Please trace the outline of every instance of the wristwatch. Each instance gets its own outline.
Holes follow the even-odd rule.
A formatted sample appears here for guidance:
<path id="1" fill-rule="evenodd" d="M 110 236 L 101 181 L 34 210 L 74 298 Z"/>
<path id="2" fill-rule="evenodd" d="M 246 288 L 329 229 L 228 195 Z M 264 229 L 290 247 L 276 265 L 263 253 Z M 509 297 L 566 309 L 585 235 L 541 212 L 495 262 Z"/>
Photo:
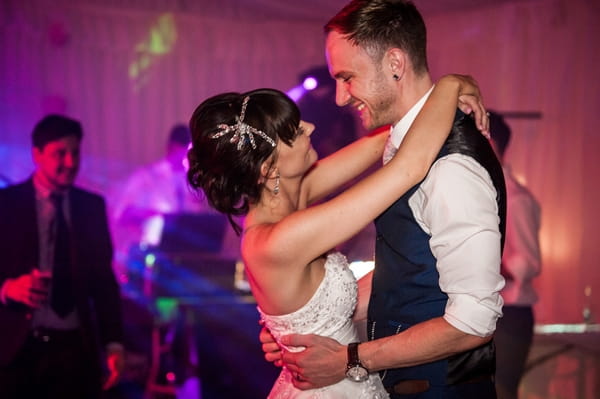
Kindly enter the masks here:
<path id="1" fill-rule="evenodd" d="M 351 380 L 355 382 L 362 382 L 367 380 L 369 376 L 369 372 L 361 363 L 358 354 L 358 347 L 359 343 L 355 342 L 356 343 L 350 343 L 347 348 L 348 360 L 346 370 L 346 377 Z"/>

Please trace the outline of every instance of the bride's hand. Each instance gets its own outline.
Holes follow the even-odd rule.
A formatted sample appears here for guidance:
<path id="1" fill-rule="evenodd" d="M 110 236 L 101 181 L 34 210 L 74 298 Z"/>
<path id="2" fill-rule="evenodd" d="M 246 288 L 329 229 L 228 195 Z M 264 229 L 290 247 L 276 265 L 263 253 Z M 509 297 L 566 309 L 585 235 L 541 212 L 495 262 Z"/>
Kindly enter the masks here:
<path id="1" fill-rule="evenodd" d="M 259 339 L 262 345 L 262 349 L 264 353 L 264 356 L 267 361 L 272 362 L 276 366 L 282 367 L 281 354 L 281 350 L 279 346 L 267 328 L 263 326 L 261 330 L 259 335 Z"/>
<path id="2" fill-rule="evenodd" d="M 464 114 L 469 114 L 473 113 L 474 120 L 478 129 L 482 132 L 481 133 L 489 139 L 489 116 L 485 109 L 479 87 L 476 81 L 472 77 L 467 75 L 451 74 L 443 77 L 439 80 L 450 79 L 458 82 L 459 86 L 458 106 Z"/>

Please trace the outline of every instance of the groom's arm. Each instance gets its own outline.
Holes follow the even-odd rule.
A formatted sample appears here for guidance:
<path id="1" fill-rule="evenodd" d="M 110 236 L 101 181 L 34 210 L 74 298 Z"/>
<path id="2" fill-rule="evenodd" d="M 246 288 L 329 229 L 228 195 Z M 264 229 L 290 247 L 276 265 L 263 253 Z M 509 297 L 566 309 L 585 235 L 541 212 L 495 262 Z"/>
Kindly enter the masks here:
<path id="1" fill-rule="evenodd" d="M 437 317 L 412 327 L 399 334 L 361 343 L 358 348 L 361 363 L 371 372 L 392 368 L 406 367 L 438 360 L 479 346 L 488 342 L 492 337 L 481 337 L 465 333 L 452 326 L 441 317 Z M 305 351 L 292 353 L 285 351 L 282 355 L 282 359 L 288 369 L 300 376 L 302 380 L 294 380 L 293 385 L 300 389 L 309 389 L 321 387 L 333 384 L 345 378 L 347 359 L 347 346 L 343 345 L 332 339 L 315 335 L 302 335 L 294 334 L 281 337 L 282 344 L 293 346 L 302 346 L 306 347 Z"/>

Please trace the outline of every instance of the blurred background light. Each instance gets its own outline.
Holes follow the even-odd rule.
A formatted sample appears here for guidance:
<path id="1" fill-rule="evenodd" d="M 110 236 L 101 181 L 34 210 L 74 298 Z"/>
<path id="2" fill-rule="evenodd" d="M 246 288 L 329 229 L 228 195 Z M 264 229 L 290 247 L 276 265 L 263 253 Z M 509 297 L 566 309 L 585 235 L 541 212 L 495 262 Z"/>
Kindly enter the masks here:
<path id="1" fill-rule="evenodd" d="M 310 91 L 314 89 L 318 86 L 319 83 L 316 78 L 312 76 L 309 76 L 305 78 L 303 82 L 303 86 L 305 90 Z"/>

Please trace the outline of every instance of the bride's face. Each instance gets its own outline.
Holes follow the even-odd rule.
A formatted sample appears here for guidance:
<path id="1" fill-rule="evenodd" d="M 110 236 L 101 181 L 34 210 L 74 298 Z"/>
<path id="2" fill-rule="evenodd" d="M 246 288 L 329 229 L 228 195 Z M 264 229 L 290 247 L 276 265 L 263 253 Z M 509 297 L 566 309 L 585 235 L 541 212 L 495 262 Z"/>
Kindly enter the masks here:
<path id="1" fill-rule="evenodd" d="M 311 143 L 310 137 L 315 129 L 315 125 L 305 121 L 301 121 L 298 128 L 298 134 L 290 147 L 281 141 L 278 144 L 278 158 L 277 162 L 279 171 L 282 177 L 292 177 L 304 175 L 314 164 L 317 160 L 318 156 Z"/>

